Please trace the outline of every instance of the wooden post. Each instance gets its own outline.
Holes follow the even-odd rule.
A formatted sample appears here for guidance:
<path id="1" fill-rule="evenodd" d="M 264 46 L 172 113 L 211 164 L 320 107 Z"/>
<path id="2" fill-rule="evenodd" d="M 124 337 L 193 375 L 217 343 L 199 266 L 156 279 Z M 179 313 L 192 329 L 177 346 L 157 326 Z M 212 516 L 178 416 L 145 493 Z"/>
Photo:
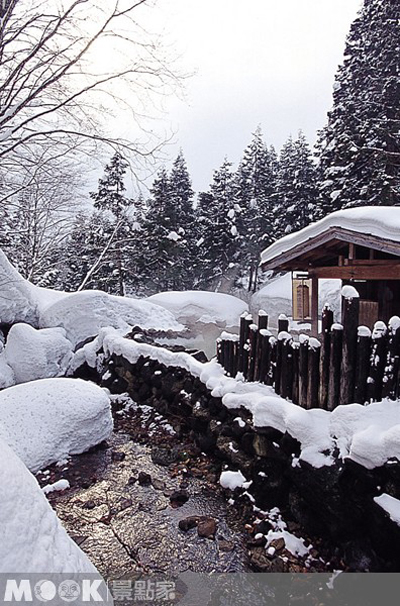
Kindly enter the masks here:
<path id="1" fill-rule="evenodd" d="M 359 318 L 359 297 L 356 290 L 352 288 L 350 295 L 342 297 L 343 334 L 340 392 L 340 398 L 339 400 L 341 405 L 352 403 L 354 399 L 354 387 L 356 359 L 357 337 L 357 333 Z"/>
<path id="2" fill-rule="evenodd" d="M 330 354 L 331 332 L 331 328 L 333 324 L 333 311 L 325 306 L 322 315 L 322 341 L 320 365 L 320 376 L 319 401 L 320 407 L 325 409 L 327 408 L 329 385 L 329 370 Z"/>
<path id="3" fill-rule="evenodd" d="M 275 337 L 271 336 L 269 339 L 268 355 L 267 364 L 267 371 L 266 384 L 272 386 L 274 382 L 276 363 L 276 359 L 277 341 Z"/>
<path id="4" fill-rule="evenodd" d="M 341 368 L 342 354 L 343 328 L 341 324 L 333 324 L 331 331 L 330 363 L 329 366 L 329 381 L 328 396 L 327 409 L 331 411 L 339 404 L 340 394 Z"/>
<path id="5" fill-rule="evenodd" d="M 354 403 L 364 404 L 368 401 L 367 388 L 367 381 L 369 374 L 369 370 L 371 351 L 371 333 L 370 329 L 364 326 L 358 328 L 357 350 L 356 357 L 355 381 L 354 392 Z"/>
<path id="6" fill-rule="evenodd" d="M 288 332 L 289 330 L 289 321 L 286 315 L 285 314 L 281 314 L 278 319 L 278 334 L 282 332 Z"/>
<path id="7" fill-rule="evenodd" d="M 250 327 L 253 322 L 251 315 L 247 315 L 244 319 L 243 339 L 242 352 L 242 368 L 241 373 L 242 371 L 246 379 L 248 374 L 249 350 L 249 345 Z"/>
<path id="8" fill-rule="evenodd" d="M 319 403 L 319 384 L 320 376 L 319 372 L 321 344 L 316 338 L 311 338 L 308 343 L 309 347 L 308 362 L 308 380 L 307 403 L 307 408 L 317 408 Z"/>
<path id="9" fill-rule="evenodd" d="M 396 375 L 400 353 L 400 318 L 396 316 L 389 321 L 389 335 L 388 350 L 385 369 L 384 370 L 383 384 L 382 397 L 385 398 L 387 397 L 393 400 L 397 398 L 395 383 L 396 385 Z"/>
<path id="10" fill-rule="evenodd" d="M 283 360 L 284 340 L 281 336 L 281 334 L 287 334 L 285 333 L 279 333 L 277 342 L 276 347 L 276 357 L 274 377 L 274 388 L 276 393 L 280 395 L 281 393 L 281 378 L 283 366 Z"/>
<path id="11" fill-rule="evenodd" d="M 249 327 L 249 353 L 248 364 L 247 377 L 249 381 L 254 381 L 255 373 L 256 357 L 257 349 L 258 327 L 256 324 L 251 324 Z"/>
<path id="12" fill-rule="evenodd" d="M 288 399 L 292 400 L 293 382 L 293 354 L 292 339 L 288 332 L 289 338 L 285 339 L 283 343 L 283 363 L 281 375 L 281 393 L 282 397 Z"/>
<path id="13" fill-rule="evenodd" d="M 247 313 L 243 313 L 240 318 L 239 340 L 238 353 L 238 371 L 243 373 L 243 356 L 245 340 L 246 323 Z"/>
<path id="14" fill-rule="evenodd" d="M 372 335 L 372 346 L 369 377 L 368 380 L 368 395 L 369 401 L 379 401 L 382 399 L 383 377 L 386 364 L 388 341 L 387 328 L 384 322 L 380 321 L 375 323 Z"/>
<path id="15" fill-rule="evenodd" d="M 293 379 L 292 396 L 292 400 L 295 404 L 299 404 L 299 359 L 300 345 L 297 341 L 292 343 L 293 355 Z"/>
<path id="16" fill-rule="evenodd" d="M 259 361 L 257 367 L 257 379 L 261 382 L 265 384 L 268 372 L 269 354 L 269 347 L 270 349 L 269 340 L 271 333 L 266 329 L 260 329 L 259 332 L 258 340 Z"/>
<path id="17" fill-rule="evenodd" d="M 222 339 L 220 338 L 218 338 L 216 343 L 217 351 L 217 362 L 223 367 L 224 367 L 223 360 L 223 354 Z"/>
<path id="18" fill-rule="evenodd" d="M 258 326 L 260 330 L 263 329 L 268 329 L 268 322 L 269 318 L 267 313 L 263 310 L 260 310 L 258 314 Z"/>
<path id="19" fill-rule="evenodd" d="M 309 339 L 307 335 L 300 335 L 299 339 L 300 343 L 299 350 L 299 405 L 303 407 L 303 408 L 307 408 L 308 376 L 308 353 L 309 355 L 308 341 Z"/>
<path id="20" fill-rule="evenodd" d="M 319 298 L 318 300 L 319 295 L 318 288 L 318 277 L 312 275 L 311 282 L 311 316 L 312 320 L 311 325 L 311 332 L 312 336 L 317 337 L 318 335 L 318 304 Z"/>

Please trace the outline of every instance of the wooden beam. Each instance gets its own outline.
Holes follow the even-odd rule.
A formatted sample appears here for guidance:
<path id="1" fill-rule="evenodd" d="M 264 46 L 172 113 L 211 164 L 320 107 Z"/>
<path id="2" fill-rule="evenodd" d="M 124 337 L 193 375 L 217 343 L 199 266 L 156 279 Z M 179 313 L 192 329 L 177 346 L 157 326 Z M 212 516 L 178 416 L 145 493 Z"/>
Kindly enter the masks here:
<path id="1" fill-rule="evenodd" d="M 370 280 L 400 280 L 400 262 L 395 265 L 390 265 L 386 266 L 378 265 L 351 265 L 340 267 L 323 267 L 309 268 L 309 275 L 317 278 L 351 280 L 351 279 Z"/>
<path id="2" fill-rule="evenodd" d="M 355 258 L 355 247 L 354 243 L 349 243 L 348 259 L 350 260 L 354 260 Z"/>
<path id="3" fill-rule="evenodd" d="M 298 270 L 303 263 L 301 256 L 306 254 L 310 251 L 317 251 L 318 247 L 323 247 L 334 240 L 339 242 L 352 243 L 359 246 L 372 249 L 394 255 L 400 258 L 400 243 L 389 239 L 380 238 L 376 236 L 356 232 L 338 227 L 334 227 L 320 233 L 304 242 L 285 251 L 277 252 L 276 256 L 265 262 L 261 262 L 262 270 L 275 269 L 279 269 Z"/>
<path id="4" fill-rule="evenodd" d="M 311 327 L 311 332 L 313 336 L 317 337 L 318 333 L 318 294 L 319 296 L 318 289 L 318 276 L 312 276 L 311 284 L 312 288 L 311 297 L 311 316 L 312 320 Z"/>

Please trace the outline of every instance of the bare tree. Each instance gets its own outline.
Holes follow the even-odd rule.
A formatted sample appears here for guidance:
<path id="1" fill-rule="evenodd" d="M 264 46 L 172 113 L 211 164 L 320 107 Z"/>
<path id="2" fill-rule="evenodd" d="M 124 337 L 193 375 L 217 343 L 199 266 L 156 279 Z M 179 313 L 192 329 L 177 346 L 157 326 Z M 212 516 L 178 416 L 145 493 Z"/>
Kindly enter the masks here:
<path id="1" fill-rule="evenodd" d="M 126 157 L 138 160 L 151 156 L 158 143 L 140 145 L 138 141 L 118 140 L 102 128 L 102 117 L 117 109 L 130 110 L 132 124 L 142 124 L 150 104 L 156 96 L 171 91 L 178 83 L 159 41 L 147 34 L 137 21 L 152 4 L 151 0 L 26 0 L 0 0 L 0 160 L 3 171 L 13 171 L 22 158 L 29 163 L 33 150 L 45 143 L 58 155 L 62 153 L 76 155 L 77 145 L 80 152 L 90 153 L 83 141 L 92 144 L 107 144 L 115 149 L 122 148 Z M 114 60 L 103 65 L 98 56 L 105 48 L 112 56 Z"/>

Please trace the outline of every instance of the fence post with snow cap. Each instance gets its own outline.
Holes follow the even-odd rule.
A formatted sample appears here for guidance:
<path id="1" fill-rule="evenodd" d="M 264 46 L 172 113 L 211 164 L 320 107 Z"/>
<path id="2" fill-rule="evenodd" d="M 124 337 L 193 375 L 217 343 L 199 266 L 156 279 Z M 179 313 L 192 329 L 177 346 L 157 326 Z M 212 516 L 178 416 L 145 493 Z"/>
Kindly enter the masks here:
<path id="1" fill-rule="evenodd" d="M 255 377 L 256 357 L 257 352 L 258 332 L 258 326 L 255 324 L 251 324 L 249 327 L 249 342 L 248 365 L 246 377 L 249 381 L 254 381 Z"/>
<path id="2" fill-rule="evenodd" d="M 258 315 L 258 326 L 260 330 L 263 329 L 268 329 L 268 325 L 269 317 L 267 313 L 263 310 L 259 310 Z"/>
<path id="3" fill-rule="evenodd" d="M 331 329 L 334 319 L 333 311 L 326 305 L 325 306 L 322 313 L 322 340 L 320 364 L 320 382 L 319 397 L 320 407 L 326 409 L 328 400 L 329 380 L 330 347 L 331 337 Z"/>
<path id="4" fill-rule="evenodd" d="M 340 394 L 341 370 L 342 354 L 343 332 L 343 328 L 342 324 L 334 323 L 331 328 L 330 360 L 328 391 L 327 409 L 331 411 L 339 404 Z"/>
<path id="5" fill-rule="evenodd" d="M 355 371 L 354 403 L 364 404 L 368 401 L 367 384 L 369 373 L 371 346 L 371 332 L 369 328 L 365 326 L 358 327 L 357 340 L 356 366 Z"/>
<path id="6" fill-rule="evenodd" d="M 383 379 L 386 362 L 388 339 L 388 333 L 386 323 L 379 321 L 375 323 L 372 335 L 372 348 L 370 356 L 370 368 L 367 386 L 368 401 L 378 401 L 382 399 Z"/>
<path id="7" fill-rule="evenodd" d="M 307 405 L 308 381 L 308 363 L 309 349 L 308 344 L 309 338 L 307 335 L 301 334 L 299 338 L 299 401 L 299 405 L 306 409 Z"/>
<path id="8" fill-rule="evenodd" d="M 400 319 L 397 315 L 390 319 L 388 327 L 389 331 L 388 344 L 388 349 L 386 359 L 386 363 L 384 371 L 382 396 L 395 400 L 398 396 L 399 370 L 400 366 L 399 362 L 400 358 Z"/>
<path id="9" fill-rule="evenodd" d="M 354 390 L 354 383 L 356 358 L 357 333 L 359 318 L 359 294 L 355 288 L 351 286 L 344 286 L 342 289 L 342 314 L 343 332 L 342 355 L 341 371 L 340 394 L 340 404 L 347 404 L 353 402 Z"/>
<path id="10" fill-rule="evenodd" d="M 307 408 L 319 408 L 319 390 L 320 374 L 319 370 L 320 364 L 320 358 L 321 344 L 319 340 L 314 337 L 311 337 L 308 342 L 309 351 L 308 358 L 308 378 L 307 401 Z"/>
<path id="11" fill-rule="evenodd" d="M 280 314 L 278 318 L 278 334 L 282 332 L 288 332 L 289 330 L 289 321 L 288 317 L 284 314 Z"/>

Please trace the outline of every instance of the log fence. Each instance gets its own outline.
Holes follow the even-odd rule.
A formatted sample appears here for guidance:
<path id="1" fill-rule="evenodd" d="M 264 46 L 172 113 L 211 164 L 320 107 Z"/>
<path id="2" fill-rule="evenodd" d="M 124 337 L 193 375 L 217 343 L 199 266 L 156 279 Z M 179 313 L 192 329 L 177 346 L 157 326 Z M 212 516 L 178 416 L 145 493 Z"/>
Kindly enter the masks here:
<path id="1" fill-rule="evenodd" d="M 278 330 L 275 337 L 268 328 L 268 315 L 261 310 L 256 324 L 251 315 L 245 314 L 241 316 L 239 335 L 223 332 L 217 343 L 217 358 L 228 376 L 234 377 L 240 372 L 245 381 L 256 381 L 273 387 L 276 393 L 306 409 L 319 408 L 332 411 L 340 404 L 357 403 L 364 404 L 384 398 L 397 399 L 400 395 L 400 318 L 394 316 L 387 325 L 380 321 L 375 324 L 373 331 L 364 326 L 359 326 L 359 298 L 343 297 L 342 306 L 342 324 L 334 323 L 333 312 L 326 307 L 322 314 L 322 329 L 318 339 L 305 334 L 295 335 L 290 332 L 288 319 L 283 315 L 278 318 Z"/>

